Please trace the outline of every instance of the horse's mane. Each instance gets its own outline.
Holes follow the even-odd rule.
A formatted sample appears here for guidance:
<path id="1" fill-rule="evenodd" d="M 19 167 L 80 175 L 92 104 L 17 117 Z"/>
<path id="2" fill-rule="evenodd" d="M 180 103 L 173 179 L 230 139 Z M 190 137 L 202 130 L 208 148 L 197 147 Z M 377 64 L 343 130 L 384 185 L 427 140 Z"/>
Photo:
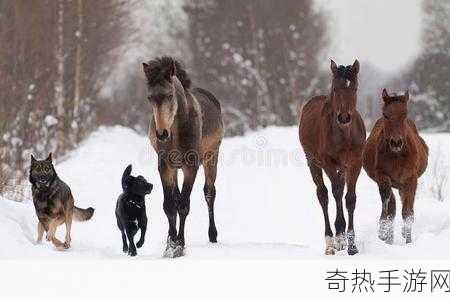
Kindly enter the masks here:
<path id="1" fill-rule="evenodd" d="M 189 89 L 191 86 L 191 81 L 186 71 L 180 62 L 173 58 L 168 56 L 162 56 L 162 57 L 151 60 L 147 63 L 146 76 L 148 85 L 151 87 L 163 82 L 169 78 L 173 67 L 175 67 L 175 74 L 178 79 L 181 83 L 184 89 Z"/>

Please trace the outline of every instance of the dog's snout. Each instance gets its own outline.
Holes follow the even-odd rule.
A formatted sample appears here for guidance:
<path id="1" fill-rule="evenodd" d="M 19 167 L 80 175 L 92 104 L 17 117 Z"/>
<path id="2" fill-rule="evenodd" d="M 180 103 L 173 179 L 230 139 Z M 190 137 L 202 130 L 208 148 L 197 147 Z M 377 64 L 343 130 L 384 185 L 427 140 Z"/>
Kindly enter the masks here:
<path id="1" fill-rule="evenodd" d="M 345 112 L 346 113 L 339 113 L 337 118 L 339 123 L 343 125 L 346 125 L 350 123 L 351 121 L 351 116 L 350 114 Z"/>
<path id="2" fill-rule="evenodd" d="M 169 136 L 169 134 L 167 130 L 165 129 L 161 130 L 156 130 L 156 135 L 158 139 L 158 140 L 163 141 L 167 140 L 167 139 Z"/>

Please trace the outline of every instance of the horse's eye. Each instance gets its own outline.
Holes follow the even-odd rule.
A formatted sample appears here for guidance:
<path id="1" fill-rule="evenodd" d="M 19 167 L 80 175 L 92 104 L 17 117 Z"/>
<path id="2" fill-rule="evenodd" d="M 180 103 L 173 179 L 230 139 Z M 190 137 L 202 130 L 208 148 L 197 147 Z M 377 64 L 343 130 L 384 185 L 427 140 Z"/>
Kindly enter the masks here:
<path id="1" fill-rule="evenodd" d="M 383 116 L 385 119 L 389 119 L 387 115 L 385 114 L 383 114 Z"/>
<path id="2" fill-rule="evenodd" d="M 169 95 L 167 96 L 169 97 L 167 97 L 169 101 L 172 101 L 173 99 L 173 95 L 171 94 Z"/>

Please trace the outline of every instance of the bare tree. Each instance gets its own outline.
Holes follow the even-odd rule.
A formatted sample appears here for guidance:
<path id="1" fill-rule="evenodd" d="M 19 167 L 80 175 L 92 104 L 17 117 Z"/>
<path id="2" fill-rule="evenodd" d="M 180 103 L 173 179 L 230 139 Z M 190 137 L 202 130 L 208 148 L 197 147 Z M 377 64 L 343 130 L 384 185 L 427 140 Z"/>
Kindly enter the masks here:
<path id="1" fill-rule="evenodd" d="M 39 1 L 17 0 L 2 0 L 0 4 L 0 174 L 2 181 L 15 182 L 15 178 L 23 178 L 27 171 L 30 152 L 42 157 L 52 150 L 58 157 L 73 148 L 84 136 L 97 127 L 96 114 L 96 101 L 98 94 L 117 58 L 113 50 L 120 45 L 128 28 L 126 24 L 127 19 L 126 0 L 99 0 L 86 2 L 82 0 L 43 0 Z"/>

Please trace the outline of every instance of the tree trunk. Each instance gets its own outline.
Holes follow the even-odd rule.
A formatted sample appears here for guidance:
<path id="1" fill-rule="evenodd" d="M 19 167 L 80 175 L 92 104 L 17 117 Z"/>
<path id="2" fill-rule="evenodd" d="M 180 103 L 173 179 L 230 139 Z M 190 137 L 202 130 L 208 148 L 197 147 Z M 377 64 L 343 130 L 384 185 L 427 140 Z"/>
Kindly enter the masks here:
<path id="1" fill-rule="evenodd" d="M 64 48 L 64 0 L 59 0 L 58 5 L 57 41 L 56 55 L 57 66 L 57 78 L 55 82 L 55 92 L 56 110 L 58 122 L 57 127 L 57 139 L 56 152 L 61 153 L 64 151 L 65 145 L 64 122 L 65 114 L 65 109 L 64 105 L 65 99 L 64 72 L 65 70 L 64 65 L 65 63 Z"/>
<path id="2" fill-rule="evenodd" d="M 71 136 L 72 138 L 72 144 L 78 143 L 79 139 L 79 124 L 78 126 L 79 118 L 80 99 L 81 87 L 81 67 L 82 63 L 81 60 L 81 56 L 83 37 L 83 0 L 77 0 L 77 8 L 78 28 L 76 32 L 77 44 L 76 48 L 75 67 L 75 85 L 74 89 L 73 110 L 73 119 L 71 128 L 72 132 Z"/>

